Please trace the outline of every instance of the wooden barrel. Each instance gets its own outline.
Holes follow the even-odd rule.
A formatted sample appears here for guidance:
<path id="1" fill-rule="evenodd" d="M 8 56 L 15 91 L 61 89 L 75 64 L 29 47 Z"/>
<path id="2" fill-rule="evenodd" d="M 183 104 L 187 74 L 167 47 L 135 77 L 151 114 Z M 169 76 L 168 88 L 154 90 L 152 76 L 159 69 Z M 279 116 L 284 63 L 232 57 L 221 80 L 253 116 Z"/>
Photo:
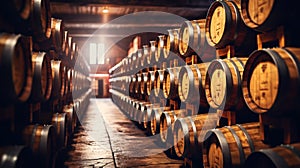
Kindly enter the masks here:
<path id="1" fill-rule="evenodd" d="M 152 108 L 151 111 L 149 121 L 150 121 L 149 124 L 151 124 L 147 126 L 147 130 L 150 135 L 154 135 L 159 134 L 160 130 L 160 117 L 163 112 L 168 110 L 172 110 L 171 109 L 170 107 L 159 107 L 157 108 Z"/>
<path id="2" fill-rule="evenodd" d="M 146 95 L 147 91 L 147 85 L 148 77 L 148 73 L 147 72 L 143 72 L 141 78 L 142 78 L 140 84 L 140 92 L 142 95 Z"/>
<path id="3" fill-rule="evenodd" d="M 173 138 L 173 133 L 174 123 L 177 119 L 178 118 L 186 117 L 187 115 L 187 113 L 185 109 L 181 109 L 179 110 L 175 110 L 165 111 L 161 114 L 160 119 L 160 134 L 161 142 L 172 145 L 172 147 L 174 143 Z"/>
<path id="4" fill-rule="evenodd" d="M 171 55 L 175 55 L 179 54 L 179 30 L 181 29 L 171 29 L 167 30 L 168 32 L 168 36 L 166 38 L 166 43 L 164 49 L 164 58 L 168 60 L 168 57 Z"/>
<path id="5" fill-rule="evenodd" d="M 52 115 L 52 124 L 56 130 L 57 147 L 58 149 L 65 148 L 67 146 L 68 138 L 68 122 L 69 124 L 67 113 L 56 113 Z"/>
<path id="6" fill-rule="evenodd" d="M 286 15 L 286 6 L 287 6 L 285 2 L 281 0 L 277 1 L 272 0 L 264 2 L 259 1 L 255 0 L 242 0 L 241 3 L 241 15 L 244 23 L 249 27 L 256 30 L 256 31 L 265 32 L 269 31 L 284 23 L 284 19 L 289 19 L 285 17 Z"/>
<path id="7" fill-rule="evenodd" d="M 44 41 L 50 38 L 51 34 L 51 20 L 50 1 L 48 0 L 33 0 L 32 4 L 31 19 L 31 26 L 33 37 L 34 40 L 38 42 Z"/>
<path id="8" fill-rule="evenodd" d="M 245 163 L 244 167 L 247 168 L 254 168 L 252 167 L 259 168 L 266 168 L 264 167 L 273 168 L 293 168 L 300 167 L 300 146 L 299 142 L 294 144 L 290 144 L 282 145 L 272 148 L 268 149 L 262 149 L 258 151 L 251 153 L 248 157 Z"/>
<path id="9" fill-rule="evenodd" d="M 62 82 L 61 77 L 62 79 L 61 74 L 62 70 L 61 61 L 55 60 L 51 60 L 52 77 L 52 82 L 51 97 L 49 98 L 54 99 L 58 98 L 58 97 L 61 93 Z"/>
<path id="10" fill-rule="evenodd" d="M 129 96 L 133 98 L 134 98 L 135 94 L 135 90 L 137 82 L 136 79 L 136 75 L 134 74 L 135 75 L 131 75 L 131 81 L 129 85 Z"/>
<path id="11" fill-rule="evenodd" d="M 161 98 L 163 97 L 163 93 L 162 91 L 163 87 L 164 75 L 164 71 L 166 70 L 156 70 L 155 73 L 154 88 L 154 95 L 157 97 Z"/>
<path id="12" fill-rule="evenodd" d="M 157 108 L 160 107 L 159 104 L 147 104 L 141 107 L 142 115 L 142 127 L 146 129 L 150 130 L 150 118 L 151 112 L 153 108 Z M 147 133 L 150 133 L 150 131 L 147 131 Z"/>
<path id="13" fill-rule="evenodd" d="M 225 168 L 238 167 L 243 167 L 246 159 L 251 153 L 260 149 L 268 148 L 269 146 L 263 143 L 260 137 L 259 126 L 260 124 L 257 122 L 253 123 L 248 123 L 239 125 L 239 124 L 231 126 L 226 126 L 221 128 L 213 129 L 207 132 L 205 136 L 205 140 L 203 143 L 203 162 L 205 167 L 221 167 Z"/>
<path id="14" fill-rule="evenodd" d="M 41 101 L 46 101 L 50 98 L 51 94 L 52 86 L 52 72 L 51 65 L 50 61 L 45 52 L 32 52 L 33 75 L 32 87 L 35 88 L 31 90 L 31 94 L 29 100 L 29 101 L 33 103 L 37 103 Z"/>
<path id="15" fill-rule="evenodd" d="M 4 104 L 10 104 L 19 101 L 23 102 L 27 101 L 30 95 L 31 90 L 32 86 L 32 71 L 31 48 L 31 39 L 25 37 L 21 35 L 17 35 L 5 33 L 0 33 L 0 70 L 1 74 L 0 93 L 0 102 Z"/>
<path id="16" fill-rule="evenodd" d="M 177 67 L 173 68 L 168 68 L 164 71 L 163 78 L 163 87 L 162 85 L 163 94 L 164 98 L 169 99 L 177 99 L 179 98 L 178 91 L 178 84 L 180 67 Z"/>
<path id="17" fill-rule="evenodd" d="M 150 67 L 147 67 L 151 64 L 149 64 L 150 60 L 148 60 L 149 58 L 150 51 L 148 50 L 150 50 L 148 45 L 143 45 L 142 54 L 143 52 L 142 56 L 143 55 L 141 59 L 141 62 L 144 62 L 140 64 L 142 64 L 144 68 L 148 69 Z"/>
<path id="18" fill-rule="evenodd" d="M 208 105 L 205 94 L 204 87 L 205 78 L 207 69 L 209 65 L 209 63 L 199 63 L 201 64 L 187 65 L 182 67 L 179 73 L 179 78 L 178 91 L 179 97 L 182 102 L 191 103 L 200 102 L 200 106 L 203 107 L 208 107 Z"/>
<path id="19" fill-rule="evenodd" d="M 29 125 L 24 128 L 23 133 L 23 140 L 25 144 L 25 145 L 29 146 L 33 152 L 34 157 L 35 161 L 35 165 L 38 167 L 43 167 L 47 168 L 52 167 L 53 155 L 56 149 L 56 143 L 55 138 L 56 134 L 54 126 L 50 125 Z"/>
<path id="20" fill-rule="evenodd" d="M 67 74 L 68 82 L 67 86 L 68 84 L 68 90 L 67 91 L 69 94 L 72 93 L 73 83 L 73 77 L 74 69 L 70 68 L 69 70 L 68 68 Z"/>
<path id="21" fill-rule="evenodd" d="M 66 30 L 65 30 L 63 35 L 62 50 L 64 56 L 67 56 L 69 53 L 69 47 L 68 42 L 69 32 Z"/>
<path id="22" fill-rule="evenodd" d="M 135 91 L 136 97 L 137 99 L 141 99 L 142 97 L 141 93 L 141 89 L 142 75 L 141 73 L 137 73 L 136 76 L 136 78 Z"/>
<path id="23" fill-rule="evenodd" d="M 211 107 L 223 110 L 234 110 L 241 109 L 244 101 L 242 94 L 241 85 L 242 77 L 244 69 L 244 65 L 248 58 L 238 58 L 234 57 L 229 59 L 217 59 L 211 62 L 207 70 L 207 73 L 205 81 L 205 88 L 206 96 L 207 100 Z"/>
<path id="24" fill-rule="evenodd" d="M 256 34 L 242 22 L 238 6 L 234 1 L 214 1 L 210 6 L 207 13 L 206 19 L 206 23 L 205 28 L 208 44 L 216 48 L 223 48 L 229 45 L 233 45 L 237 47 L 245 45 L 244 46 L 242 51 L 235 51 L 235 54 L 246 55 L 252 52 L 256 48 Z"/>
<path id="25" fill-rule="evenodd" d="M 157 63 L 161 63 L 161 62 L 165 61 L 164 52 L 166 44 L 167 37 L 164 35 L 159 35 L 157 38 L 157 54 L 155 58 L 155 60 Z"/>
<path id="26" fill-rule="evenodd" d="M 27 146 L 20 145 L 16 146 L 9 146 L 1 147 L 0 150 L 0 158 L 1 156 L 0 163 L 0 167 L 3 168 L 9 167 L 14 168 L 30 168 L 34 167 L 33 153 L 31 149 Z"/>
<path id="27" fill-rule="evenodd" d="M 154 95 L 154 89 L 153 91 L 154 87 L 155 75 L 155 71 L 148 71 L 148 75 L 147 80 L 148 78 L 147 83 L 147 94 L 148 96 L 153 95 Z"/>
<path id="28" fill-rule="evenodd" d="M 55 49 L 55 51 L 59 53 L 62 52 L 63 40 L 64 32 L 63 21 L 60 19 L 55 18 L 51 18 L 51 39 L 52 43 L 51 43 L 53 47 L 51 48 Z"/>
<path id="29" fill-rule="evenodd" d="M 179 42 L 179 50 L 180 54 L 184 57 L 188 57 L 194 55 L 196 55 L 203 59 L 207 62 L 210 61 L 215 58 L 215 49 L 211 46 L 208 43 L 206 39 L 205 28 L 205 19 L 201 19 L 199 20 L 185 21 L 181 26 L 179 34 L 180 41 Z"/>
<path id="30" fill-rule="evenodd" d="M 148 59 L 147 61 L 148 65 L 152 66 L 156 63 L 155 58 L 157 54 L 157 42 L 155 40 L 151 40 L 150 43 L 150 47 Z"/>
<path id="31" fill-rule="evenodd" d="M 144 65 L 145 61 L 144 63 L 143 49 L 138 49 L 136 53 L 137 57 L 137 60 L 135 65 L 135 69 L 138 70 L 142 70 L 144 68 L 145 64 Z"/>
<path id="32" fill-rule="evenodd" d="M 210 113 L 206 114 L 201 114 L 190 116 L 183 118 L 178 118 L 175 122 L 173 131 L 174 141 L 174 146 L 177 157 L 182 158 L 196 158 L 202 160 L 202 144 L 204 137 L 205 133 L 210 129 L 211 129 L 215 128 L 219 119 L 219 118 L 216 113 Z"/>
<path id="33" fill-rule="evenodd" d="M 145 112 L 145 107 L 146 105 L 150 105 L 152 103 L 148 102 L 140 101 L 136 106 L 136 110 L 137 108 L 135 115 L 134 114 L 135 118 L 134 116 L 135 120 L 139 123 L 138 124 L 142 126 L 142 128 L 145 128 L 141 125 L 143 124 L 143 117 L 142 119 L 143 115 L 144 110 Z"/>
<path id="34" fill-rule="evenodd" d="M 263 113 L 268 112 L 275 116 L 287 116 L 291 114 L 296 115 L 298 114 L 293 111 L 298 109 L 300 97 L 299 96 L 299 82 L 300 48 L 274 48 L 270 49 L 263 49 L 254 51 L 249 57 L 246 63 L 244 71 L 242 85 L 243 95 L 246 102 L 249 108 L 254 112 L 259 113 Z"/>

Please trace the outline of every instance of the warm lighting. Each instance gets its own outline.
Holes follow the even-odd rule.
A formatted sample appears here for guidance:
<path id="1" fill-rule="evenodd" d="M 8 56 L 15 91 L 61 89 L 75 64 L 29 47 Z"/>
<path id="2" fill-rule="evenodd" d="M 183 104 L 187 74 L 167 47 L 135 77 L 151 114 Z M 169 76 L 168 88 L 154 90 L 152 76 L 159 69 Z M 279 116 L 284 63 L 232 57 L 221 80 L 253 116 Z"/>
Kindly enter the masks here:
<path id="1" fill-rule="evenodd" d="M 108 13 L 109 11 L 108 7 L 104 7 L 102 11 L 104 13 Z"/>

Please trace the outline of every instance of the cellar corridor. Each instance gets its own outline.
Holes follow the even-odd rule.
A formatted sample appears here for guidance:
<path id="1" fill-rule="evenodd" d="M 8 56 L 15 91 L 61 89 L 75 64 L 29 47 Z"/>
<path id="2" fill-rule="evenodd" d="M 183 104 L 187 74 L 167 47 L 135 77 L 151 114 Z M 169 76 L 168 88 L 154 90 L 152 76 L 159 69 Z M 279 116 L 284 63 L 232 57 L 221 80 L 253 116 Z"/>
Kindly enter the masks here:
<path id="1" fill-rule="evenodd" d="M 106 168 L 111 167 L 172 167 L 182 167 L 183 161 L 169 158 L 159 146 L 156 141 L 156 137 L 151 138 L 147 137 L 145 131 L 140 129 L 120 111 L 118 107 L 109 99 L 91 99 L 85 115 L 81 120 L 81 126 L 77 127 L 74 133 L 73 138 L 66 152 L 66 155 L 63 167 L 76 168 L 97 167 L 96 168 L 102 167 Z"/>

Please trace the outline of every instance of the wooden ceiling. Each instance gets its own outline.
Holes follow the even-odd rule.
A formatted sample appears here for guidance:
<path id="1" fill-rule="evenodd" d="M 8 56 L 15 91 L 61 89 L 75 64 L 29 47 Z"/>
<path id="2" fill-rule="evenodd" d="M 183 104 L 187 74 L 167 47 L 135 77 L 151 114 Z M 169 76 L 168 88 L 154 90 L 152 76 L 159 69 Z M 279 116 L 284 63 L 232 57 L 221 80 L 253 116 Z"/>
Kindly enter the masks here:
<path id="1" fill-rule="evenodd" d="M 146 44 L 150 40 L 154 38 L 158 34 L 167 33 L 167 30 L 173 28 L 179 28 L 181 24 L 184 20 L 189 20 L 205 18 L 208 9 L 212 1 L 213 0 L 145 0 L 141 1 L 135 0 L 50 0 L 51 10 L 52 17 L 59 18 L 63 20 L 66 29 L 73 38 L 73 39 L 79 46 L 83 46 L 87 40 L 100 39 L 107 39 L 126 51 L 128 48 L 130 42 L 136 34 L 142 34 L 142 43 Z M 108 14 L 103 13 L 103 8 L 108 8 L 109 12 Z M 123 53 L 121 54 L 114 57 L 123 57 L 127 55 Z"/>

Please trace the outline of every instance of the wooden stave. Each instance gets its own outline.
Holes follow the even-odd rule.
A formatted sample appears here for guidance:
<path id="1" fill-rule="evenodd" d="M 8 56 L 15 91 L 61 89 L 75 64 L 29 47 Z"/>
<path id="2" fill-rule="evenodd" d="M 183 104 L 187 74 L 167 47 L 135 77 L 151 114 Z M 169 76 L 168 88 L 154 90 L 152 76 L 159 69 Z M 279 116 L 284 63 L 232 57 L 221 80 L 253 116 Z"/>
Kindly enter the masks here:
<path id="1" fill-rule="evenodd" d="M 273 147 L 275 148 L 263 149 L 259 150 L 250 154 L 245 163 L 245 168 L 253 167 L 254 166 L 258 168 L 267 167 L 265 166 L 272 168 L 278 168 L 299 167 L 300 165 L 299 159 L 300 157 L 299 152 L 300 148 L 299 147 L 299 143 L 294 143 L 296 144 L 283 144 L 279 146 Z"/>
<path id="2" fill-rule="evenodd" d="M 227 110 L 238 110 L 242 109 L 245 104 L 244 101 L 242 94 L 241 85 L 242 78 L 244 65 L 247 59 L 245 56 L 245 58 L 241 58 L 233 57 L 235 58 L 227 59 L 216 59 L 210 63 L 210 64 L 207 71 L 205 82 L 205 88 L 206 98 L 210 106 L 211 107 L 216 109 Z M 220 67 L 223 72 L 225 72 L 226 76 L 226 91 L 224 99 L 223 99 L 221 104 L 216 104 L 213 100 L 212 96 L 211 95 L 211 77 L 214 72 L 215 68 L 216 67 Z"/>
<path id="3" fill-rule="evenodd" d="M 296 88 L 299 84 L 298 80 L 300 72 L 297 67 L 300 63 L 300 59 L 299 54 L 299 48 L 288 47 L 286 48 L 280 48 L 266 49 L 256 50 L 250 55 L 248 60 L 246 63 L 243 75 L 242 86 L 243 96 L 247 105 L 249 109 L 256 113 L 272 113 L 272 115 L 277 116 L 290 115 L 289 112 L 298 106 L 295 100 L 298 100 L 297 93 L 300 91 Z M 264 109 L 255 104 L 249 95 L 250 95 L 248 88 L 248 84 L 250 81 L 250 73 L 253 69 L 252 64 L 259 58 L 260 54 L 267 54 L 269 60 L 276 65 L 279 75 L 279 86 L 277 97 L 274 101 L 273 106 L 269 109 Z M 284 85 L 280 85 L 280 83 L 285 83 L 289 80 L 289 88 L 293 88 L 293 91 L 289 92 L 289 96 L 285 96 L 287 90 Z M 296 76 L 286 78 L 289 74 L 293 74 Z M 284 53 L 284 55 L 277 54 L 279 52 Z M 286 58 L 282 58 L 283 55 Z M 289 65 L 291 66 L 287 66 L 287 62 Z M 280 102 L 286 102 L 282 104 Z"/>
<path id="4" fill-rule="evenodd" d="M 269 144 L 264 144 L 260 137 L 259 127 L 260 123 L 256 122 L 251 123 L 239 124 L 231 126 L 226 126 L 221 128 L 213 129 L 207 132 L 205 136 L 205 140 L 203 143 L 203 162 L 206 168 L 210 166 L 209 161 L 209 148 L 211 144 L 216 144 L 220 147 L 222 154 L 222 158 L 223 164 L 218 166 L 226 168 L 235 167 L 239 167 L 243 166 L 246 159 L 251 153 L 260 149 L 269 148 Z M 228 144 L 228 138 L 224 135 L 228 135 L 229 133 L 232 137 L 230 144 Z M 234 153 L 236 149 L 242 154 L 238 156 L 235 156 Z M 237 134 L 237 128 L 241 133 Z M 242 134 L 243 138 L 241 142 L 241 134 Z M 234 165 L 232 162 L 234 158 Z M 245 146 L 246 140 L 247 142 Z"/>
<path id="5" fill-rule="evenodd" d="M 34 89 L 31 90 L 29 101 L 30 102 L 35 103 L 48 101 L 50 97 L 52 89 L 52 70 L 50 62 L 50 60 L 45 52 L 32 52 L 33 75 L 32 87 L 33 85 Z M 46 75 L 45 88 L 43 88 L 42 79 L 45 72 L 43 71 L 46 71 L 47 77 Z"/>
<path id="6" fill-rule="evenodd" d="M 30 93 L 32 89 L 32 71 L 31 48 L 31 38 L 28 38 L 19 34 L 18 35 L 14 34 L 2 33 L 0 37 L 7 39 L 3 41 L 2 42 L 2 51 L 5 54 L 1 55 L 1 59 L 0 63 L 3 70 L 1 71 L 6 72 L 1 77 L 5 79 L 2 81 L 7 81 L 0 84 L 2 84 L 1 88 L 5 88 L 5 89 L 1 91 L 3 96 L 5 95 L 5 97 L 0 97 L 1 101 L 1 103 L 8 104 L 15 102 L 24 102 L 28 100 L 30 96 Z M 20 91 L 17 94 L 16 92 L 13 79 L 13 72 L 12 70 L 14 66 L 12 63 L 13 63 L 13 57 L 10 55 L 14 55 L 16 49 L 18 49 L 14 47 L 21 47 L 23 51 L 23 59 L 24 65 L 25 71 L 24 69 L 25 75 L 23 80 L 22 88 L 19 88 Z M 5 43 L 8 39 L 10 42 L 9 44 Z"/>
<path id="7" fill-rule="evenodd" d="M 177 118 L 174 124 L 173 134 L 174 146 L 175 152 L 178 158 L 185 158 L 194 159 L 196 158 L 202 160 L 202 143 L 204 143 L 200 140 L 199 136 L 201 136 L 211 129 L 216 127 L 219 118 L 216 113 L 212 113 L 208 114 L 201 114 L 190 116 L 189 116 L 182 118 Z M 180 129 L 183 134 L 183 147 L 178 147 L 178 143 L 180 146 L 178 139 L 178 132 Z M 207 119 L 207 117 L 210 118 L 208 126 L 206 125 Z M 202 131 L 202 128 L 203 124 L 204 125 L 206 129 Z"/>
<path id="8" fill-rule="evenodd" d="M 15 145 L 13 146 L 9 146 L 1 147 L 0 150 L 0 156 L 3 156 L 0 158 L 2 158 L 0 162 L 0 167 L 6 167 L 25 168 L 30 168 L 34 166 L 33 164 L 34 162 L 33 157 L 33 153 L 31 149 L 27 146 L 21 145 Z M 2 157 L 5 155 L 7 157 Z"/>
<path id="9" fill-rule="evenodd" d="M 34 158 L 38 165 L 44 167 L 51 167 L 52 163 L 53 155 L 56 149 L 56 144 L 55 137 L 56 133 L 54 127 L 51 125 L 41 125 L 35 124 L 37 125 L 29 125 L 24 128 L 23 133 L 23 140 L 25 144 L 29 146 L 32 150 L 34 155 Z M 40 139 L 36 139 L 36 131 L 39 131 L 40 135 Z M 35 140 L 39 140 L 37 145 Z"/>
<path id="10" fill-rule="evenodd" d="M 155 58 L 155 62 L 159 64 L 160 63 L 166 60 L 164 54 L 164 50 L 166 43 L 167 38 L 166 35 L 162 34 L 164 35 L 159 35 L 157 38 L 157 54 Z"/>

